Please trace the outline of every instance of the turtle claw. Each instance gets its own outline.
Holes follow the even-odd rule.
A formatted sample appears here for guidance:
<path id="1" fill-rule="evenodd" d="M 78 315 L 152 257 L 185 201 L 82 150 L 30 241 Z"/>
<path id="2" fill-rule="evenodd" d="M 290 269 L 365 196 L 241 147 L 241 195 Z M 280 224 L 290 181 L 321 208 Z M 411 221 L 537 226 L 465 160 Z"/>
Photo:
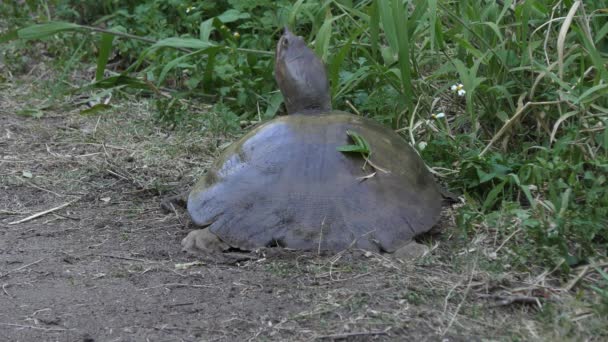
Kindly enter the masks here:
<path id="1" fill-rule="evenodd" d="M 190 232 L 182 241 L 182 251 L 192 254 L 210 254 L 221 253 L 229 249 L 231 247 L 221 240 L 214 234 L 209 231 L 209 229 L 198 229 Z"/>
<path id="2" fill-rule="evenodd" d="M 394 257 L 403 261 L 412 261 L 422 257 L 427 254 L 430 250 L 426 245 L 420 244 L 412 241 L 403 246 L 396 250 L 393 254 Z"/>

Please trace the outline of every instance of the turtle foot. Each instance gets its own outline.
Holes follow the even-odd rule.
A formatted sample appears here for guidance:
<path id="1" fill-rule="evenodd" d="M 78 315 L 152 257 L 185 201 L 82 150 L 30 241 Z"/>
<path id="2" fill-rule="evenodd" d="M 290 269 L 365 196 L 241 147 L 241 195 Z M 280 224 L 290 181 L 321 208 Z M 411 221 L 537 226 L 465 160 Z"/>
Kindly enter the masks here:
<path id="1" fill-rule="evenodd" d="M 221 240 L 214 234 L 209 231 L 209 229 L 198 229 L 190 232 L 182 241 L 182 251 L 194 254 L 208 254 L 221 253 L 229 249 L 231 247 Z"/>
<path id="2" fill-rule="evenodd" d="M 421 257 L 427 254 L 430 249 L 425 245 L 412 241 L 404 246 L 396 250 L 392 255 L 396 258 L 405 261 L 412 261 Z"/>

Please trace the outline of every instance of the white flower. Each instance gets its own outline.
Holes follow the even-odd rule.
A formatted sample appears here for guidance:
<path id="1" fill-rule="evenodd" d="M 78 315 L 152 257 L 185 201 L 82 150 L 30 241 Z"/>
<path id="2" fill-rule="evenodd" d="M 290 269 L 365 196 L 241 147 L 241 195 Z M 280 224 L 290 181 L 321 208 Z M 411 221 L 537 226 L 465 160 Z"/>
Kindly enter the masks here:
<path id="1" fill-rule="evenodd" d="M 446 116 L 444 112 L 439 112 L 441 113 L 434 114 L 431 116 L 435 119 L 438 119 L 445 118 L 445 116 Z"/>
<path id="2" fill-rule="evenodd" d="M 466 93 L 467 92 L 463 89 L 459 89 L 461 90 L 458 90 L 457 94 L 459 95 L 457 96 L 463 97 Z"/>
<path id="3" fill-rule="evenodd" d="M 427 142 L 422 141 L 418 143 L 418 147 L 420 150 L 424 150 L 426 148 L 427 144 Z"/>
<path id="4" fill-rule="evenodd" d="M 454 92 L 458 90 L 458 89 L 457 85 L 452 85 L 450 89 Z"/>
<path id="5" fill-rule="evenodd" d="M 192 6 L 190 6 L 186 8 L 186 13 L 190 13 L 192 11 L 196 9 L 196 7 Z"/>

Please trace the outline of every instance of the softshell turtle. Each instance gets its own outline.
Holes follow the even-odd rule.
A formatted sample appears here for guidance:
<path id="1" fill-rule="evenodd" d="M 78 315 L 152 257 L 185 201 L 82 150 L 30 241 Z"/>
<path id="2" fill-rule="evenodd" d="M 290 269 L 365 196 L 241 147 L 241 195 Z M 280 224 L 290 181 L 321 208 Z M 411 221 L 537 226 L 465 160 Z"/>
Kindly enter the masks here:
<path id="1" fill-rule="evenodd" d="M 397 252 L 403 255 L 419 254 L 420 246 L 412 242 L 414 237 L 429 230 L 439 219 L 442 197 L 433 177 L 415 150 L 394 132 L 370 119 L 331 109 L 329 86 L 323 63 L 306 45 L 303 39 L 285 29 L 276 49 L 275 77 L 285 100 L 288 115 L 261 124 L 227 148 L 189 194 L 187 207 L 194 223 L 207 228 L 193 231 L 181 242 L 187 251 L 222 251 L 232 247 L 244 250 L 275 246 L 301 250 L 321 250 L 338 251 L 352 247 L 378 252 Z M 354 132 L 366 141 L 372 152 L 368 164 L 362 154 L 339 152 L 338 147 L 352 144 L 347 131 Z M 370 163 L 377 168 L 374 174 Z"/>

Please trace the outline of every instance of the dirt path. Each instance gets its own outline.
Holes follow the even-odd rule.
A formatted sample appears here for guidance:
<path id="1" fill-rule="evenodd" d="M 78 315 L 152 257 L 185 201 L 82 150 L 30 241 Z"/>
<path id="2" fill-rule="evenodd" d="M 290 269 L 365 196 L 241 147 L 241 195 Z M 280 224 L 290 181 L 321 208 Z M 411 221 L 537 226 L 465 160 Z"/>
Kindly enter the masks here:
<path id="1" fill-rule="evenodd" d="M 453 265 L 449 252 L 438 249 L 416 264 L 406 264 L 378 255 L 365 255 L 358 251 L 328 256 L 292 253 L 251 254 L 251 260 L 231 260 L 222 263 L 188 256 L 180 253 L 180 241 L 190 229 L 186 215 L 180 211 L 168 214 L 159 210 L 159 202 L 169 189 L 179 189 L 192 183 L 214 156 L 219 142 L 204 135 L 193 137 L 191 133 L 166 132 L 152 125 L 146 105 L 118 105 L 113 112 L 93 117 L 82 117 L 75 113 L 47 114 L 40 119 L 16 116 L 17 108 L 2 110 L 0 116 L 0 341 L 140 341 L 337 340 L 425 340 L 468 341 L 483 337 L 502 338 L 528 336 L 520 321 L 528 317 L 529 307 L 491 309 L 469 293 L 472 287 L 490 283 L 489 278 L 475 273 L 474 263 Z M 505 313 L 518 315 L 519 319 L 505 319 Z M 27 218 L 50 209 L 57 209 L 31 219 Z"/>

